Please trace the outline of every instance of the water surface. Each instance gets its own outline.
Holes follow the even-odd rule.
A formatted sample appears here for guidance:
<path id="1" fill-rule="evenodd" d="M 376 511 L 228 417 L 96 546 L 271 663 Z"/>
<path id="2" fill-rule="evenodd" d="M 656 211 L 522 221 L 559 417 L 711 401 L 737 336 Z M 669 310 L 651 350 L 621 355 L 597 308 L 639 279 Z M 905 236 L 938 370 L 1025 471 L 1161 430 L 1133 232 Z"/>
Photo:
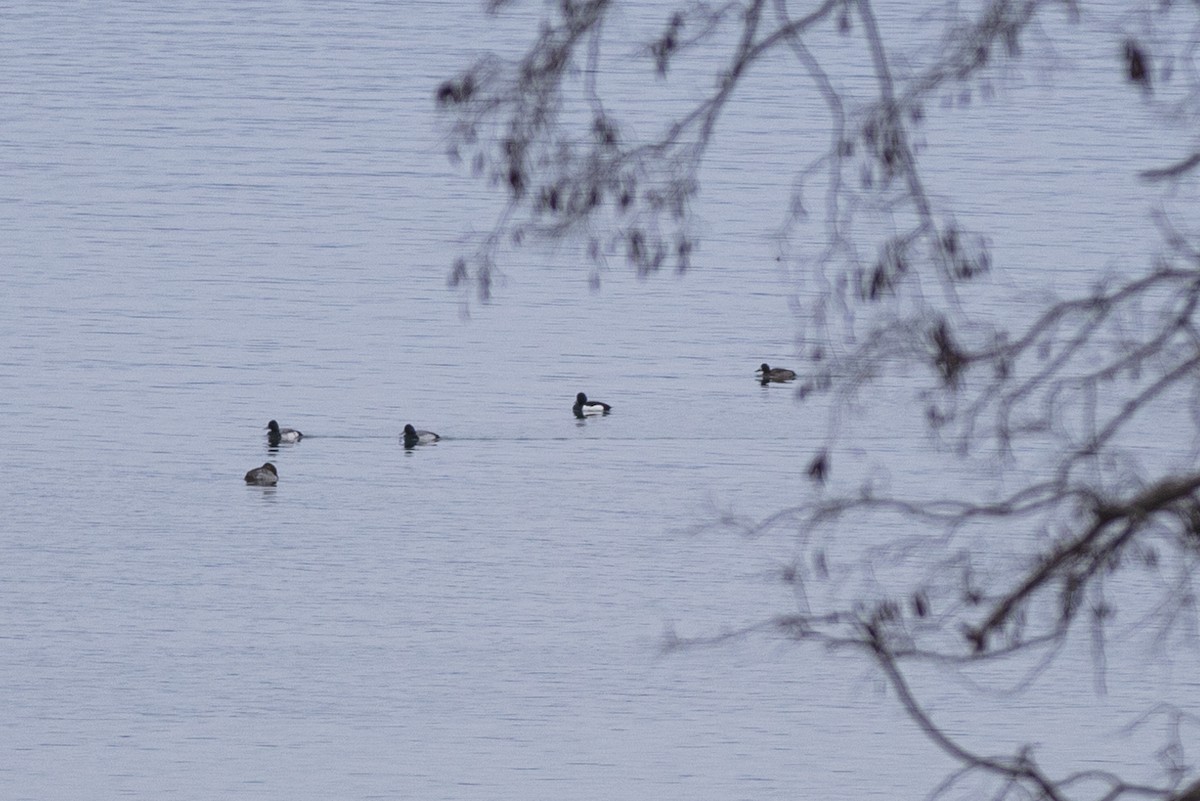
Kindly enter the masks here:
<path id="1" fill-rule="evenodd" d="M 433 113 L 433 87 L 508 30 L 467 5 L 347 3 L 334 8 L 221 2 L 165 12 L 134 3 L 11 11 L 0 34 L 0 89 L 6 109 L 0 139 L 0 398 L 4 518 L 0 525 L 0 796 L 17 800 L 97 797 L 212 798 L 888 798 L 920 795 L 949 767 L 904 719 L 867 665 L 847 655 L 805 651 L 767 637 L 663 656 L 664 633 L 707 635 L 793 608 L 779 574 L 794 552 L 789 536 L 746 540 L 710 524 L 725 514 L 750 520 L 798 498 L 810 456 L 826 442 L 825 419 L 798 405 L 787 387 L 761 388 L 752 378 L 758 363 L 792 363 L 796 283 L 772 259 L 780 190 L 776 142 L 753 121 L 780 115 L 771 93 L 751 90 L 705 176 L 715 190 L 695 211 L 708 228 L 694 273 L 636 281 L 614 266 L 593 294 L 586 266 L 536 246 L 507 266 L 496 305 L 465 304 L 445 278 L 466 232 L 486 230 L 495 197 L 445 160 Z M 1055 252 L 1119 259 L 1145 254 L 1145 196 L 1130 196 L 1128 175 L 1147 153 L 1098 129 L 1098 151 L 1074 166 L 1102 184 L 1072 231 L 1040 231 L 1037 215 L 1078 172 L 1006 174 L 1026 153 L 1024 119 L 984 103 L 928 129 L 935 191 L 950 197 L 962 181 L 993 180 L 992 203 L 964 209 L 971 221 L 993 229 L 1000 261 L 1013 266 Z M 835 465 L 851 476 L 875 459 L 911 462 L 906 433 L 871 429 Z M 1046 119 L 1069 112 L 1032 72 L 1011 93 L 1038 100 Z M 578 422 L 569 411 L 578 390 L 614 405 L 612 415 Z M 309 435 L 299 444 L 269 450 L 263 428 L 272 417 Z M 439 444 L 405 452 L 398 435 L 405 422 L 442 433 Z M 244 487 L 241 474 L 269 459 L 279 466 L 278 488 Z M 1088 687 L 1061 696 L 1064 726 L 1094 709 Z M 924 480 L 941 465 L 912 465 L 895 481 Z M 1023 733 L 1001 704 L 993 731 Z M 1113 729 L 1127 722 L 1125 699 L 1113 699 Z"/>

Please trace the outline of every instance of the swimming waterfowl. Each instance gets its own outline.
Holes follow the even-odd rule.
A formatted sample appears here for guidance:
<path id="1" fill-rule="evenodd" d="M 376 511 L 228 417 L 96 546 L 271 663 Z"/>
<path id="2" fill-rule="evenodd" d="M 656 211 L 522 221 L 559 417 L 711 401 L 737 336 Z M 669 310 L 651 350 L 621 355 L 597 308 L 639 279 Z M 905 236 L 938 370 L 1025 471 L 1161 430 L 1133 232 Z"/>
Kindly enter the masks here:
<path id="1" fill-rule="evenodd" d="M 790 369 L 782 368 L 770 368 L 767 363 L 763 363 L 757 372 L 762 372 L 761 381 L 764 385 L 771 382 L 783 382 L 790 381 L 796 378 L 796 373 Z"/>
<path id="2" fill-rule="evenodd" d="M 245 482 L 249 484 L 267 486 L 273 486 L 277 484 L 278 478 L 278 474 L 275 466 L 272 463 L 268 462 L 261 467 L 252 469 L 245 474 Z"/>
<path id="3" fill-rule="evenodd" d="M 412 424 L 406 424 L 402 435 L 405 448 L 411 448 L 420 445 L 429 444 L 439 440 L 440 436 L 433 432 L 415 429 Z"/>
<path id="4" fill-rule="evenodd" d="M 304 436 L 300 431 L 290 428 L 281 428 L 276 420 L 270 420 L 267 426 L 268 434 L 268 438 L 271 445 L 277 445 L 281 443 L 292 443 L 297 442 Z"/>
<path id="5" fill-rule="evenodd" d="M 598 401 L 589 401 L 585 393 L 581 392 L 576 395 L 576 401 L 573 407 L 573 412 L 577 417 L 581 417 L 585 415 L 606 414 L 610 413 L 611 407 L 609 404 Z"/>

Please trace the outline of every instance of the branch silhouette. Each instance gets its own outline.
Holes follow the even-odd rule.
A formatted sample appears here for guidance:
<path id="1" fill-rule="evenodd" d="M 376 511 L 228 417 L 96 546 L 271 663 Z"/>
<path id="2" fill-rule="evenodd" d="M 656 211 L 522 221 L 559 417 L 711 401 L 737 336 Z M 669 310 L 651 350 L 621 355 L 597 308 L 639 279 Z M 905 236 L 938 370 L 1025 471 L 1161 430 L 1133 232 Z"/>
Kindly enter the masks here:
<path id="1" fill-rule="evenodd" d="M 777 228 L 781 257 L 813 289 L 796 302 L 802 363 L 796 393 L 811 419 L 825 410 L 825 441 L 806 460 L 812 491 L 761 519 L 724 516 L 710 525 L 755 538 L 794 534 L 798 556 L 780 574 L 795 590 L 798 609 L 708 638 L 666 638 L 668 650 L 771 634 L 860 654 L 876 664 L 911 721 L 960 767 L 933 790 L 932 797 L 961 797 L 970 781 L 983 780 L 988 798 L 1200 801 L 1200 787 L 1177 723 L 1163 751 L 1172 755 L 1159 787 L 1133 782 L 1106 771 L 1056 772 L 1038 763 L 1029 745 L 1001 757 L 970 750 L 936 722 L 909 678 L 913 664 L 951 671 L 1024 660 L 1023 688 L 1086 634 L 1099 690 L 1103 691 L 1108 635 L 1117 608 L 1148 606 L 1144 620 L 1162 645 L 1195 616 L 1193 576 L 1200 562 L 1200 339 L 1200 247 L 1190 217 L 1166 211 L 1171 190 L 1190 189 L 1200 157 L 1194 154 L 1134 176 L 1168 190 L 1153 217 L 1165 245 L 1147 266 L 1102 267 L 1063 298 L 1037 286 L 1028 289 L 1034 311 L 1009 318 L 980 314 L 983 281 L 996 267 L 987 235 L 963 227 L 928 187 L 917 142 L 927 108 L 944 95 L 1040 51 L 1057 65 L 1054 37 L 1097 8 L 1070 0 L 987 0 L 965 11 L 957 2 L 904 10 L 869 0 L 681 2 L 664 9 L 663 24 L 635 44 L 607 36 L 617 0 L 563 0 L 552 5 L 522 56 L 485 55 L 436 90 L 452 156 L 503 192 L 496 222 L 453 267 L 449 281 L 490 300 L 507 246 L 534 238 L 581 244 L 595 285 L 610 261 L 623 260 L 639 275 L 691 269 L 698 237 L 690 228 L 690 204 L 700 191 L 699 174 L 730 105 L 769 57 L 794 61 L 797 84 L 827 116 L 827 138 L 796 145 L 792 196 Z M 1147 1 L 1130 4 L 1111 26 L 1110 41 L 1086 41 L 1111 60 L 1110 82 L 1176 125 L 1200 112 L 1200 74 L 1166 65 L 1193 63 L 1200 7 Z M 880 490 L 870 478 L 846 489 L 835 472 L 850 410 L 891 370 L 917 385 L 911 400 L 877 393 L 878 402 L 913 409 L 928 428 L 930 448 L 948 461 L 945 492 Z M 670 77 L 686 68 L 692 86 L 710 86 L 693 101 L 664 108 L 646 139 L 611 110 L 645 87 L 604 81 L 614 50 L 623 61 L 641 59 L 654 86 L 670 92 Z M 885 22 L 897 15 L 930 23 L 932 43 L 906 41 Z M 1148 456 L 1141 444 L 1175 425 L 1176 450 Z M 951 479 L 982 464 L 995 480 L 985 489 Z M 1118 580 L 1137 584 L 1137 599 L 1116 589 Z M 796 241 L 815 226 L 824 232 L 816 243 Z M 848 80 L 851 61 L 865 80 Z"/>

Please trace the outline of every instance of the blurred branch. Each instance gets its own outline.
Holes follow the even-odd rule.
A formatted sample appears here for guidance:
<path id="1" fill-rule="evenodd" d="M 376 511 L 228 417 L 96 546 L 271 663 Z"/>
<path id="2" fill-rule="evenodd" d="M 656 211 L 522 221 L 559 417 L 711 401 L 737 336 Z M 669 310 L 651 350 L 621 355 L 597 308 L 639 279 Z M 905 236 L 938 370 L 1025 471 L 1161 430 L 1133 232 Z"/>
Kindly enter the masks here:
<path id="1" fill-rule="evenodd" d="M 945 672 L 1021 659 L 1029 682 L 1084 631 L 1101 692 L 1115 606 L 1131 600 L 1114 576 L 1135 580 L 1163 643 L 1194 611 L 1200 554 L 1200 474 L 1192 470 L 1200 433 L 1200 244 L 1158 215 L 1166 252 L 1143 268 L 1125 266 L 1062 299 L 1035 285 L 1015 307 L 1022 317 L 975 315 L 968 289 L 993 268 L 989 240 L 956 224 L 921 171 L 918 127 L 931 100 L 1023 55 L 1052 11 L 1076 21 L 1083 5 L 1067 0 L 986 0 L 980 4 L 938 3 L 931 14 L 864 0 L 824 0 L 794 14 L 788 0 L 680 3 L 668 9 L 660 28 L 632 48 L 662 90 L 682 67 L 709 70 L 710 85 L 689 72 L 686 87 L 710 86 L 692 101 L 658 117 L 655 136 L 639 140 L 610 110 L 629 100 L 603 81 L 606 50 L 617 45 L 607 22 L 618 0 L 563 0 L 548 5 L 543 24 L 520 58 L 487 55 L 436 90 L 453 155 L 505 193 L 503 209 L 472 255 L 455 261 L 450 283 L 476 286 L 481 298 L 490 298 L 502 247 L 530 235 L 583 242 L 594 272 L 619 257 L 644 276 L 670 266 L 688 270 L 696 241 L 687 224 L 701 168 L 730 103 L 768 56 L 786 54 L 829 128 L 816 150 L 798 141 L 792 197 L 780 225 L 780 247 L 792 247 L 801 223 L 819 227 L 787 262 L 817 288 L 796 294 L 804 358 L 797 394 L 801 402 L 825 402 L 831 419 L 817 454 L 806 454 L 812 494 L 756 521 L 728 515 L 714 523 L 754 537 L 785 529 L 797 534 L 798 556 L 781 574 L 795 591 L 796 611 L 706 638 L 667 637 L 668 649 L 775 633 L 799 641 L 871 655 L 917 728 L 960 765 L 933 794 L 951 797 L 969 778 L 988 777 L 993 799 L 1143 798 L 1200 801 L 1200 782 L 1180 789 L 1188 770 L 1178 726 L 1168 739 L 1164 789 L 1126 782 L 1111 772 L 1087 771 L 1054 778 L 1025 746 L 1004 757 L 984 756 L 952 737 L 922 704 L 906 670 L 915 661 Z M 850 403 L 890 369 L 921 385 L 914 398 L 931 433 L 952 446 L 944 472 L 908 494 L 840 488 L 833 470 L 838 423 Z M 1200 5 L 1145 2 L 1131 6 L 1138 38 L 1116 29 L 1099 47 L 1111 47 L 1113 86 L 1139 88 L 1147 105 L 1170 90 L 1154 22 L 1183 31 L 1177 62 L 1193 65 Z M 899 13 L 939 26 L 939 45 L 914 58 L 887 23 Z M 1180 419 L 1191 427 L 1171 435 L 1193 443 L 1191 460 L 1136 451 L 1146 431 L 1160 432 Z M 957 469 L 994 445 L 995 497 L 955 483 Z M 1200 153 L 1139 175 L 1144 181 L 1182 184 L 1196 175 Z M 822 192 L 821 218 L 810 220 L 804 192 L 815 183 Z M 1200 106 L 1200 76 L 1192 69 L 1182 111 Z M 906 401 L 881 391 L 875 400 L 895 410 Z M 704 47 L 722 55 L 685 61 Z"/>
<path id="2" fill-rule="evenodd" d="M 1166 167 L 1148 170 L 1139 173 L 1140 177 L 1148 181 L 1159 181 L 1179 177 L 1200 166 L 1200 153 L 1195 153 L 1182 160 Z"/>

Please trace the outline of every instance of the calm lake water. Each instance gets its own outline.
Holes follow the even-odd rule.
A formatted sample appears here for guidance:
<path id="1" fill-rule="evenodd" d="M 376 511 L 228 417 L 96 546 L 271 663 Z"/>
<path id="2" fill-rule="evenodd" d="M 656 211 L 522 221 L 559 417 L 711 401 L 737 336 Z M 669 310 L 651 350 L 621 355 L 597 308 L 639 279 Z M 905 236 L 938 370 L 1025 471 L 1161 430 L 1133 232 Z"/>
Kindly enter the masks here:
<path id="1" fill-rule="evenodd" d="M 530 25 L 538 5 L 496 23 L 470 3 L 285 5 L 219 2 L 166 10 L 129 2 L 79 6 L 36 3 L 4 12 L 0 35 L 0 465 L 0 700 L 0 797 L 7 799 L 156 798 L 736 799 L 921 797 L 950 767 L 907 721 L 864 662 L 763 638 L 663 655 L 664 632 L 705 635 L 793 608 L 779 574 L 795 549 L 787 536 L 748 540 L 710 525 L 723 514 L 761 517 L 801 496 L 809 457 L 826 442 L 825 417 L 813 417 L 785 387 L 761 388 L 752 378 L 759 362 L 794 363 L 796 277 L 776 265 L 772 238 L 790 184 L 787 134 L 761 125 L 780 110 L 766 83 L 747 93 L 712 158 L 698 215 L 707 231 L 693 274 L 636 280 L 614 265 L 599 292 L 588 291 L 588 268 L 564 252 L 527 248 L 508 263 L 494 305 L 472 303 L 445 281 L 466 234 L 487 230 L 498 198 L 447 162 L 431 99 L 437 82 Z M 1094 52 L 1053 76 L 1032 63 L 1001 76 L 992 103 L 952 96 L 924 130 L 934 191 L 995 240 L 999 286 L 1019 290 L 1023 270 L 1061 269 L 1063 286 L 1096 264 L 1144 264 L 1155 237 L 1134 172 L 1178 155 L 1138 96 L 1094 75 L 1113 66 Z M 1069 664 L 1054 686 L 1053 725 L 1068 728 L 1111 705 L 1110 727 L 1065 741 L 1023 728 L 1026 715 L 1009 700 L 994 703 L 987 733 L 1042 741 L 1046 753 L 1154 775 L 1154 762 L 1112 734 L 1162 688 L 1197 690 L 1168 666 L 1148 673 L 1146 696 L 1097 699 Z M 875 427 L 837 465 L 852 477 L 878 459 L 908 464 L 896 482 L 929 481 L 941 464 L 911 463 L 907 436 Z M 1083 182 L 1091 188 L 1065 230 L 1045 230 L 1038 220 Z M 306 432 L 302 443 L 269 450 L 263 428 L 271 417 Z M 569 410 L 578 390 L 615 406 L 611 416 L 577 421 Z M 405 452 L 397 437 L 407 421 L 444 436 L 436 446 Z M 279 467 L 278 488 L 245 487 L 242 473 L 270 459 Z M 1094 127 L 1062 129 L 1082 105 Z"/>

